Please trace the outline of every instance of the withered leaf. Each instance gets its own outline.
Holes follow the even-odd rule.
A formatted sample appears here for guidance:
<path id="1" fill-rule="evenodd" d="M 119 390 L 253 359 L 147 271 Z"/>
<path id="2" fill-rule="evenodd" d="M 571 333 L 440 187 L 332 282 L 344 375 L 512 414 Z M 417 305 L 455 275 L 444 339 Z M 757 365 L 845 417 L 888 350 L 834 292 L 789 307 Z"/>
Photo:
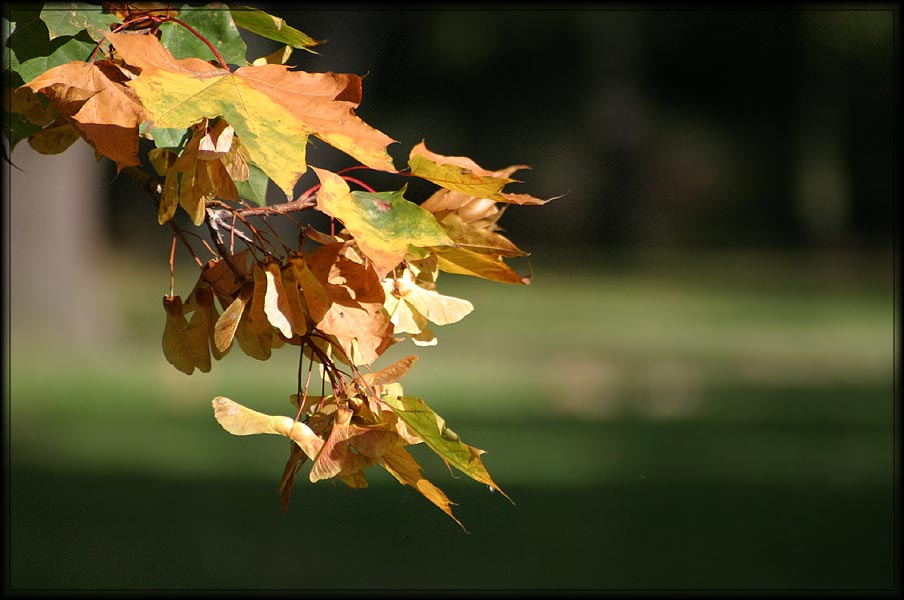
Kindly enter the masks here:
<path id="1" fill-rule="evenodd" d="M 325 333 L 334 336 L 348 359 L 357 365 L 370 364 L 394 343 L 392 325 L 382 310 L 385 295 L 378 276 L 374 270 L 347 256 L 348 245 L 340 243 L 335 243 L 320 247 L 304 255 L 304 262 L 295 260 L 292 264 L 299 268 L 298 277 L 308 309 L 318 328 Z"/>
<path id="2" fill-rule="evenodd" d="M 531 276 L 521 276 L 505 263 L 503 259 L 464 248 L 444 247 L 430 248 L 436 255 L 439 269 L 446 272 L 473 276 L 498 282 L 513 284 L 528 285 L 531 280 Z"/>
<path id="3" fill-rule="evenodd" d="M 29 145 L 38 153 L 48 155 L 60 154 L 66 150 L 80 138 L 79 131 L 65 118 L 57 121 L 35 133 L 28 140 Z"/>
<path id="4" fill-rule="evenodd" d="M 105 60 L 94 63 L 74 61 L 50 69 L 27 83 L 27 87 L 46 96 L 65 114 L 69 115 L 82 136 L 101 154 L 113 160 L 119 170 L 128 166 L 139 165 L 138 150 L 138 127 L 144 116 L 144 109 L 141 101 L 119 81 L 111 80 L 108 76 L 116 73 L 115 68 Z"/>
<path id="5" fill-rule="evenodd" d="M 528 254 L 519 248 L 507 238 L 500 234 L 483 227 L 474 227 L 464 222 L 460 215 L 453 212 L 448 214 L 441 219 L 440 224 L 459 248 L 463 248 L 477 252 L 495 256 L 509 257 L 524 256 Z"/>

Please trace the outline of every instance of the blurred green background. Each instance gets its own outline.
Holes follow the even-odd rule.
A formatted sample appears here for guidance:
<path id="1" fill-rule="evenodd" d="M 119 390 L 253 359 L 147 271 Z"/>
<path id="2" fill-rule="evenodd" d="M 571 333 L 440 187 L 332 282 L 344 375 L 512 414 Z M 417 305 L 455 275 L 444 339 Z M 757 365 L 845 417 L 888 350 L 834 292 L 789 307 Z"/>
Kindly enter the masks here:
<path id="1" fill-rule="evenodd" d="M 895 320 L 893 26 L 900 10 L 713 10 L 305 11 L 274 6 L 269 10 L 327 45 L 292 60 L 303 70 L 366 73 L 360 116 L 396 139 L 397 165 L 418 140 L 440 154 L 470 156 L 487 169 L 527 163 L 519 191 L 562 198 L 542 207 L 512 207 L 501 220 L 510 239 L 533 254 L 515 265 L 535 278 L 526 289 L 444 274 L 439 291 L 471 300 L 476 310 L 460 323 L 435 329 L 440 343 L 432 348 L 396 345 L 377 366 L 414 352 L 421 358 L 404 383 L 406 392 L 423 397 L 467 443 L 486 450 L 485 465 L 516 505 L 470 480 L 452 475 L 432 453 L 414 449 L 428 478 L 448 493 L 468 534 L 416 493 L 373 469 L 365 491 L 299 477 L 288 514 L 280 514 L 277 489 L 289 444 L 276 436 L 231 437 L 214 421 L 209 399 L 220 394 L 267 413 L 288 413 L 298 359 L 286 348 L 264 363 L 233 351 L 208 374 L 183 375 L 165 362 L 160 349 L 170 236 L 141 192 L 80 143 L 61 156 L 36 156 L 17 146 L 9 176 L 8 385 L 8 585 L 9 589 L 624 590 L 889 590 L 897 587 Z M 176 291 L 186 295 L 195 279 L 192 262 L 180 255 Z M 318 167 L 348 164 L 321 143 L 309 156 Z M 429 190 L 411 185 L 409 199 L 421 200 Z M 258 43 L 251 58 L 274 49 Z"/>

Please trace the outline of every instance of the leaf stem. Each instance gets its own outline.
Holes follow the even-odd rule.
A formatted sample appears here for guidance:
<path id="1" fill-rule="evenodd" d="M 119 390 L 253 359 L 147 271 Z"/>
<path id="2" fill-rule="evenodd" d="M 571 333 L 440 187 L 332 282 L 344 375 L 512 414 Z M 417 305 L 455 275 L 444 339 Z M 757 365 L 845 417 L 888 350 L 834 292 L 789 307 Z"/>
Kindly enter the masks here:
<path id="1" fill-rule="evenodd" d="M 362 181 L 356 178 L 348 176 L 341 176 L 345 181 L 353 183 L 363 188 L 367 191 L 371 193 L 377 193 L 375 189 Z"/>
<path id="2" fill-rule="evenodd" d="M 170 253 L 169 257 L 170 275 L 171 273 L 170 284 L 170 297 L 174 296 L 174 291 L 175 267 L 174 262 L 175 252 L 177 241 L 177 237 L 174 231 L 174 234 L 172 240 Z"/>

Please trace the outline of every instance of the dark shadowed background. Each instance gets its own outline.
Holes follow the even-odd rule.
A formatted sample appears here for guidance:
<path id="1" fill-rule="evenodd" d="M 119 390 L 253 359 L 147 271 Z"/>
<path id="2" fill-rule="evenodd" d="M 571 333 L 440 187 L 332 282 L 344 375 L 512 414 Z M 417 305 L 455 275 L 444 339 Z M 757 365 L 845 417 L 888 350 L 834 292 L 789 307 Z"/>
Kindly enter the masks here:
<path id="1" fill-rule="evenodd" d="M 488 170 L 529 164 L 512 190 L 559 199 L 541 207 L 511 207 L 501 220 L 507 236 L 533 256 L 515 265 L 535 278 L 524 288 L 444 274 L 439 291 L 471 300 L 476 310 L 460 323 L 438 328 L 435 348 L 394 347 L 383 363 L 416 351 L 421 360 L 406 381 L 406 392 L 423 397 L 468 443 L 486 450 L 485 464 L 515 505 L 418 452 L 427 476 L 452 498 L 469 534 L 411 490 L 376 472 L 365 491 L 299 477 L 289 513 L 280 515 L 276 490 L 287 453 L 286 440 L 229 437 L 212 418 L 209 399 L 220 393 L 266 413 L 288 413 L 297 357 L 278 354 L 264 364 L 234 352 L 207 374 L 183 375 L 166 363 L 160 350 L 171 235 L 144 194 L 81 142 L 60 156 L 37 156 L 23 143 L 15 149 L 9 181 L 8 381 L 8 584 L 11 589 L 276 589 L 897 590 L 895 351 L 896 79 L 894 45 L 900 7 L 741 9 L 306 10 L 257 4 L 324 43 L 318 55 L 297 51 L 290 62 L 303 70 L 366 73 L 360 117 L 400 142 L 390 148 L 399 168 L 418 141 L 439 154 L 469 156 Z M 353 163 L 321 142 L 309 151 L 309 162 L 329 168 Z M 195 279 L 186 256 L 176 284 L 185 295 Z M 249 39 L 249 59 L 270 53 L 277 45 Z M 410 181 L 408 199 L 422 201 L 433 188 Z M 374 176 L 370 183 L 398 187 L 397 178 Z"/>

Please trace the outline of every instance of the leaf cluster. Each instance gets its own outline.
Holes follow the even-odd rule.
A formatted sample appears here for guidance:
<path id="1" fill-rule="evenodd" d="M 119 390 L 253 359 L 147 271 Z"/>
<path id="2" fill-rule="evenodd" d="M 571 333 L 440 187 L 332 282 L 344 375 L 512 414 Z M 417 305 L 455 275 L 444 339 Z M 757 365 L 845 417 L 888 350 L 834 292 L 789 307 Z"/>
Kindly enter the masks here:
<path id="1" fill-rule="evenodd" d="M 169 226 L 198 263 L 199 275 L 184 301 L 173 283 L 163 302 L 165 321 L 162 342 L 164 358 L 183 373 L 206 372 L 236 345 L 248 356 L 264 361 L 280 346 L 299 348 L 294 417 L 265 415 L 218 395 L 212 402 L 216 418 L 228 432 L 238 435 L 275 433 L 293 440 L 280 492 L 285 509 L 298 466 L 311 460 L 310 481 L 336 477 L 354 489 L 367 486 L 363 469 L 379 464 L 403 484 L 411 485 L 452 518 L 451 501 L 424 477 L 405 446 L 424 442 L 448 464 L 500 492 L 480 461 L 481 450 L 465 445 L 421 399 L 403 395 L 399 380 L 417 360 L 415 355 L 380 371 L 364 373 L 388 348 L 407 339 L 422 347 L 438 341 L 431 328 L 456 322 L 474 310 L 470 302 L 437 292 L 439 273 L 456 273 L 514 285 L 530 283 L 507 264 L 506 259 L 527 255 L 504 235 L 498 223 L 507 205 L 543 205 L 547 200 L 505 191 L 521 164 L 492 172 L 466 157 L 435 154 L 422 142 L 410 149 L 407 168 L 398 171 L 386 148 L 396 141 L 355 114 L 362 100 L 362 78 L 355 74 L 301 71 L 284 64 L 295 49 L 311 52 L 321 43 L 261 10 L 238 6 L 170 7 L 153 3 L 71 4 L 15 9 L 4 22 L 5 70 L 11 83 L 5 94 L 4 131 L 10 150 L 22 140 L 44 155 L 63 152 L 79 139 L 143 184 L 157 207 L 158 224 Z M 336 172 L 311 164 L 307 151 L 314 137 L 353 159 L 354 165 Z M 281 50 L 249 61 L 241 31 L 280 42 Z M 399 188 L 380 192 L 349 172 L 386 172 L 400 178 Z M 437 190 L 420 205 L 406 199 L 406 177 L 429 181 Z M 330 220 L 329 232 L 318 230 L 297 217 L 304 211 L 318 211 Z M 286 241 L 270 223 L 278 217 L 297 226 L 297 239 Z M 178 226 L 174 217 L 181 209 L 208 237 Z M 318 182 L 296 197 L 296 184 L 310 170 Z M 318 395 L 309 393 L 315 363 L 323 391 Z M 267 205 L 267 191 L 271 182 L 285 200 Z M 300 366 L 310 360 L 306 380 Z"/>

